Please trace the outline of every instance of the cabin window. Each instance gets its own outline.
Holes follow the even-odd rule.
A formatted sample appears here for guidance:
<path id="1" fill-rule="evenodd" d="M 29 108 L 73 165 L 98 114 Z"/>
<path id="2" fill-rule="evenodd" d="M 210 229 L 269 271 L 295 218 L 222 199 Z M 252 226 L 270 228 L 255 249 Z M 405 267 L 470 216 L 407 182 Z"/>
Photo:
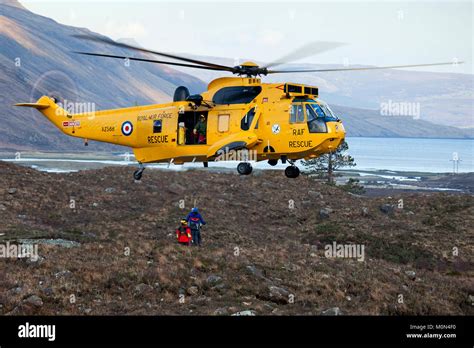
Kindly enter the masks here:
<path id="1" fill-rule="evenodd" d="M 241 129 L 244 130 L 249 130 L 252 122 L 255 116 L 255 108 L 251 108 L 244 116 L 241 121 Z"/>
<path id="2" fill-rule="evenodd" d="M 162 131 L 162 120 L 155 120 L 153 123 L 153 133 L 161 133 Z"/>
<path id="3" fill-rule="evenodd" d="M 318 116 L 310 104 L 306 104 L 307 123 L 308 127 L 310 133 L 327 133 L 327 127 L 323 117 L 318 117 Z M 312 104 L 313 107 L 318 104 Z"/>
<path id="4" fill-rule="evenodd" d="M 323 117 L 327 116 L 325 115 L 323 110 L 322 109 L 318 104 L 314 103 L 311 104 L 318 116 L 319 117 L 325 118 Z"/>
<path id="5" fill-rule="evenodd" d="M 317 116 L 315 112 L 312 107 L 308 104 L 306 104 L 306 110 L 307 118 L 308 122 L 310 122 L 317 118 Z"/>
<path id="6" fill-rule="evenodd" d="M 305 118 L 303 106 L 302 102 L 297 104 L 292 104 L 291 108 L 290 109 L 290 123 L 300 123 L 305 121 Z"/>
<path id="7" fill-rule="evenodd" d="M 337 121 L 338 119 L 338 117 L 334 115 L 334 114 L 327 104 L 321 103 L 320 101 L 320 106 L 323 110 L 326 116 L 326 121 Z"/>
<path id="8" fill-rule="evenodd" d="M 299 108 L 296 116 L 296 121 L 299 123 L 305 122 L 305 116 L 304 114 L 302 106 L 300 110 Z"/>
<path id="9" fill-rule="evenodd" d="M 226 114 L 222 115 L 218 115 L 218 132 L 227 132 L 229 129 L 229 124 L 230 116 L 229 114 Z"/>
<path id="10" fill-rule="evenodd" d="M 222 105 L 229 104 L 248 104 L 253 100 L 260 94 L 262 89 L 261 86 L 235 86 L 231 87 L 225 87 L 216 92 L 212 99 L 213 103 Z"/>

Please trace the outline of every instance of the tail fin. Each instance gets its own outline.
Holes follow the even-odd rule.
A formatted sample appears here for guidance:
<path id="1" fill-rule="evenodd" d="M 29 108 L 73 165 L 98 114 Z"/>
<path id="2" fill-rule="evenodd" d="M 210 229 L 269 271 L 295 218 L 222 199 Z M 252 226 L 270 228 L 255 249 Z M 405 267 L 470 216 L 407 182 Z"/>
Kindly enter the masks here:
<path id="1" fill-rule="evenodd" d="M 54 99 L 48 96 L 43 95 L 45 96 L 40 97 L 35 103 L 20 103 L 14 104 L 14 106 L 29 107 L 36 108 L 34 109 L 42 110 L 46 109 L 50 107 L 59 107 L 57 106 Z"/>
<path id="2" fill-rule="evenodd" d="M 18 103 L 13 105 L 15 106 L 30 107 L 35 108 L 39 110 L 48 108 L 50 106 L 49 104 L 33 103 Z"/>
<path id="3" fill-rule="evenodd" d="M 70 121 L 73 115 L 68 114 L 68 112 L 55 103 L 55 100 L 47 96 L 43 96 L 35 103 L 21 103 L 15 104 L 15 106 L 28 107 L 34 108 L 38 110 L 54 124 L 65 133 L 69 134 L 70 132 L 63 127 L 63 122 Z"/>

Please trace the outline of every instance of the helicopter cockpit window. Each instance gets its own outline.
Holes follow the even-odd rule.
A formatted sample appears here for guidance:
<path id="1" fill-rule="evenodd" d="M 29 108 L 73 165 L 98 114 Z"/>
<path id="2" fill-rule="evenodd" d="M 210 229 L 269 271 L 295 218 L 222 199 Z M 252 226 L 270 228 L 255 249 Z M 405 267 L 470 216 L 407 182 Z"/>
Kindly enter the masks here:
<path id="1" fill-rule="evenodd" d="M 260 94 L 262 89 L 261 86 L 234 86 L 232 87 L 225 87 L 221 89 L 215 93 L 212 100 L 214 104 L 219 104 L 223 105 L 230 104 L 245 104 L 249 103 L 253 100 Z"/>
<path id="2" fill-rule="evenodd" d="M 292 104 L 290 111 L 290 123 L 297 123 L 304 122 L 305 120 L 303 105 L 302 103 L 298 103 L 296 104 Z"/>
<path id="3" fill-rule="evenodd" d="M 251 108 L 243 118 L 242 117 L 241 124 L 241 129 L 244 130 L 249 130 L 252 122 L 255 116 L 255 108 Z"/>
<path id="4" fill-rule="evenodd" d="M 296 121 L 299 123 L 305 122 L 305 117 L 302 106 L 301 109 L 302 110 L 298 110 L 297 117 L 296 116 Z"/>
<path id="5" fill-rule="evenodd" d="M 338 120 L 338 117 L 334 115 L 334 114 L 327 104 L 321 103 L 320 105 L 324 112 L 326 116 L 329 120 Z"/>
<path id="6" fill-rule="evenodd" d="M 307 118 L 308 122 L 312 121 L 317 118 L 317 114 L 316 113 L 313 109 L 309 104 L 306 104 L 306 110 Z"/>
<path id="7" fill-rule="evenodd" d="M 153 123 L 153 133 L 161 133 L 162 131 L 162 120 L 155 120 Z"/>
<path id="8" fill-rule="evenodd" d="M 316 103 L 312 103 L 311 105 L 314 110 L 316 113 L 318 117 L 324 118 L 326 116 L 322 108 Z"/>
<path id="9" fill-rule="evenodd" d="M 318 114 L 314 111 L 313 107 L 318 104 L 306 104 L 306 111 L 308 122 L 307 121 L 309 132 L 312 133 L 326 133 L 327 131 L 327 127 L 323 117 L 318 116 Z"/>

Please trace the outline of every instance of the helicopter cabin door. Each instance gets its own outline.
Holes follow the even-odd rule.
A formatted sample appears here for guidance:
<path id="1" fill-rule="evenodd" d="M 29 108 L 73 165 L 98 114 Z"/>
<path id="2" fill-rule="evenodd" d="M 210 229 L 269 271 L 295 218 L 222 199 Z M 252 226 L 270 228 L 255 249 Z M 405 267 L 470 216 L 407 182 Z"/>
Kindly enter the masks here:
<path id="1" fill-rule="evenodd" d="M 207 144 L 208 115 L 208 111 L 187 111 L 183 113 L 180 113 L 178 117 L 177 138 L 178 139 L 177 144 L 181 146 L 182 145 L 203 145 Z M 193 130 L 197 129 L 196 134 Z"/>

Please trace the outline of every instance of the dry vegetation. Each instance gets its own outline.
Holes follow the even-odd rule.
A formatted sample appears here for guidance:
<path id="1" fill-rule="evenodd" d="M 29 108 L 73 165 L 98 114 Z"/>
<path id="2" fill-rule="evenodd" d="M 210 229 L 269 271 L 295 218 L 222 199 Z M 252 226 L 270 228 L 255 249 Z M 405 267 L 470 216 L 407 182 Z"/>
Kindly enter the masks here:
<path id="1" fill-rule="evenodd" d="M 184 314 L 224 315 L 249 310 L 258 315 L 318 315 L 327 309 L 338 307 L 343 314 L 387 314 L 392 315 L 473 314 L 473 233 L 474 199 L 472 195 L 460 195 L 416 193 L 374 198 L 356 196 L 304 177 L 289 181 L 281 173 L 269 171 L 246 177 L 198 170 L 185 172 L 147 170 L 141 183 L 131 180 L 131 168 L 108 168 L 69 174 L 48 174 L 0 162 L 0 242 L 50 238 L 77 241 L 80 245 L 70 247 L 39 244 L 39 261 L 0 259 L 0 314 L 81 314 L 92 315 L 140 314 L 151 315 Z M 208 224 L 203 228 L 203 248 L 186 248 L 175 243 L 174 230 L 195 198 Z M 365 245 L 365 261 L 325 258 L 324 246 L 333 242 Z M 397 204 L 402 197 L 404 207 L 384 214 L 379 208 L 384 204 Z M 179 208 L 179 201 L 185 199 L 186 209 Z M 71 197 L 76 201 L 75 209 L 70 208 Z M 454 247 L 459 249 L 458 257 L 451 254 Z M 289 209 L 290 200 L 294 200 L 295 208 Z M 319 211 L 325 208 L 329 217 Z M 405 301 L 398 303 L 400 293 Z"/>

